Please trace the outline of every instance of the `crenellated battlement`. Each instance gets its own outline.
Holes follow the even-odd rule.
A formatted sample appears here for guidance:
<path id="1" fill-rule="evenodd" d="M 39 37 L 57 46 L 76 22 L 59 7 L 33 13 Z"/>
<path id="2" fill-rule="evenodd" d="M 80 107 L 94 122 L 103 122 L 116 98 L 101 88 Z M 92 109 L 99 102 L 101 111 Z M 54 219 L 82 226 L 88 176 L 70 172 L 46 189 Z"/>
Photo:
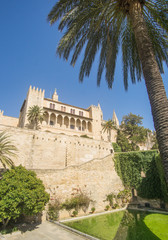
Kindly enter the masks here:
<path id="1" fill-rule="evenodd" d="M 56 88 L 52 96 L 52 98 L 45 98 L 44 94 L 46 90 L 30 85 L 29 90 L 28 88 L 27 96 L 23 103 L 20 111 L 19 120 L 17 126 L 23 128 L 32 127 L 28 120 L 28 115 L 29 109 L 33 107 L 33 106 L 37 106 L 45 112 L 44 118 L 41 124 L 41 129 L 53 132 L 57 132 L 70 135 L 75 135 L 79 136 L 82 135 L 90 137 L 97 140 L 101 140 L 108 141 L 108 133 L 104 133 L 102 136 L 102 128 L 103 114 L 99 101 L 97 105 L 92 105 L 86 109 L 77 107 L 67 104 L 58 101 L 58 96 Z M 4 112 L 0 111 L 1 122 L 5 120 L 6 116 L 2 117 Z M 12 119 L 12 126 L 15 124 Z M 115 114 L 115 119 L 117 123 L 117 118 Z"/>
<path id="2" fill-rule="evenodd" d="M 0 116 L 3 116 L 4 112 L 3 110 L 0 110 Z"/>
<path id="3" fill-rule="evenodd" d="M 100 109 L 100 104 L 97 105 L 99 106 L 92 105 L 88 108 L 92 108 L 97 110 L 100 110 L 101 108 Z"/>
<path id="4" fill-rule="evenodd" d="M 39 97 L 43 97 L 44 99 L 45 90 L 43 90 L 40 88 L 41 89 L 35 88 L 35 87 L 34 85 L 32 89 L 32 87 L 31 84 L 28 91 L 28 95 L 38 95 Z"/>

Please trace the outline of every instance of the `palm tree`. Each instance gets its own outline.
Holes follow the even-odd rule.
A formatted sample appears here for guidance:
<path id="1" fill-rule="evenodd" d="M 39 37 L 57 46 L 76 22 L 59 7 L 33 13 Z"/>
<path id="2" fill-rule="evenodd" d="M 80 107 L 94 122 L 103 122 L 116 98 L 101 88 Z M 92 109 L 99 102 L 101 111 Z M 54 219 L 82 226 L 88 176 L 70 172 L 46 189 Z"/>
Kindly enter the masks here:
<path id="1" fill-rule="evenodd" d="M 97 80 L 99 86 L 103 70 L 105 69 L 105 75 L 109 88 L 112 88 L 117 55 L 121 45 L 123 64 L 123 76 L 125 89 L 128 89 L 128 77 L 129 71 L 132 82 L 140 81 L 143 74 L 151 106 L 154 124 L 156 130 L 160 153 L 161 155 L 167 183 L 168 185 L 168 110 L 167 97 L 161 75 L 164 72 L 163 67 L 163 61 L 168 65 L 168 43 L 167 39 L 168 25 L 168 1 L 166 0 L 76 0 L 59 0 L 52 9 L 48 16 L 48 20 L 52 24 L 61 19 L 59 26 L 59 30 L 66 30 L 58 46 L 57 51 L 60 57 L 67 59 L 72 56 L 71 64 L 74 65 L 83 48 L 86 48 L 80 70 L 79 80 L 82 81 L 85 76 L 89 76 L 96 53 L 100 53 Z M 70 51 L 74 51 L 71 56 Z"/>
<path id="2" fill-rule="evenodd" d="M 111 139 L 111 131 L 112 129 L 116 129 L 114 122 L 111 120 L 106 121 L 103 125 L 103 129 L 102 127 L 103 132 L 107 132 L 108 134 L 108 139 L 110 143 Z"/>
<path id="3" fill-rule="evenodd" d="M 15 165 L 14 164 L 14 163 L 12 159 L 10 158 L 12 157 L 16 157 L 16 153 L 14 153 L 18 150 L 17 149 L 11 142 L 9 138 L 9 135 L 5 134 L 7 133 L 3 131 L 4 132 L 0 132 L 0 161 L 5 169 L 6 169 L 6 166 L 10 167 Z"/>
<path id="4" fill-rule="evenodd" d="M 34 129 L 38 129 L 39 127 L 39 123 L 42 123 L 43 119 L 43 109 L 38 106 L 39 105 L 35 105 L 31 107 L 29 107 L 28 114 L 27 113 L 28 120 L 31 126 L 32 124 L 33 128 Z"/>

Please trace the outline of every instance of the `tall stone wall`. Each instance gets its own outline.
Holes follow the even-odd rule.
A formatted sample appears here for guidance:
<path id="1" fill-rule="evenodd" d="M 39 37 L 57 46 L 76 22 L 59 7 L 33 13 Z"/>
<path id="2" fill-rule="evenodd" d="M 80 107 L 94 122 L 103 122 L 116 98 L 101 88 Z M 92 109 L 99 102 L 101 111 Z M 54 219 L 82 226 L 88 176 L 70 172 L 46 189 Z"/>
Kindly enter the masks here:
<path id="1" fill-rule="evenodd" d="M 52 199 L 59 198 L 61 202 L 70 197 L 79 191 L 81 191 L 89 196 L 93 201 L 90 206 L 90 208 L 94 206 L 97 211 L 102 211 L 108 203 L 104 201 L 106 197 L 106 195 L 112 192 L 117 192 L 123 189 L 122 183 L 115 171 L 111 151 L 111 144 L 108 142 L 90 139 L 40 131 L 19 128 L 0 125 L 0 131 L 4 130 L 9 134 L 12 141 L 18 149 L 18 155 L 17 159 L 14 159 L 15 165 L 21 164 L 27 168 L 35 171 L 37 175 L 43 182 L 47 191 L 50 193 Z M 70 216 L 64 210 L 61 214 L 61 218 Z"/>
<path id="2" fill-rule="evenodd" d="M 10 117 L 0 114 L 0 124 L 8 126 L 17 127 L 18 125 L 18 118 Z"/>
<path id="3" fill-rule="evenodd" d="M 90 159 L 105 157 L 110 153 L 111 149 L 111 143 L 107 142 L 74 136 L 70 136 L 63 134 L 44 132 L 46 131 L 40 131 L 11 127 L 0 125 L 0 130 L 4 130 L 10 135 L 13 142 L 18 149 L 18 157 L 14 161 L 16 165 L 22 164 L 24 166 L 29 169 L 61 169 L 67 166 L 78 165 L 86 162 L 92 160 Z"/>
<path id="4" fill-rule="evenodd" d="M 92 206 L 96 207 L 96 211 L 103 211 L 108 202 L 105 202 L 106 196 L 112 192 L 117 193 L 121 190 L 123 190 L 123 186 L 121 181 L 114 169 L 114 163 L 111 155 L 110 155 L 100 159 L 95 159 L 80 165 L 72 166 L 67 167 L 63 169 L 43 170 L 35 170 L 38 176 L 43 182 L 52 199 L 59 199 L 62 203 L 66 199 L 72 197 L 76 193 L 80 191 L 88 195 L 93 202 L 89 206 L 88 213 Z M 64 210 L 61 214 L 61 218 L 70 216 Z"/>

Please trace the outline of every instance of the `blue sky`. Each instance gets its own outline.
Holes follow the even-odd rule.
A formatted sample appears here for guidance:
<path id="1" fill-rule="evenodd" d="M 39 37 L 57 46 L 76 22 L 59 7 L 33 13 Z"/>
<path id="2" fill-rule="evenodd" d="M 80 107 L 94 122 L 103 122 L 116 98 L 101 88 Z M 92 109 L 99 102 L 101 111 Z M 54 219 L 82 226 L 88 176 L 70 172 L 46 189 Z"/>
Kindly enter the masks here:
<path id="1" fill-rule="evenodd" d="M 143 123 L 144 126 L 153 130 L 154 129 L 150 106 L 145 85 L 144 80 L 139 83 L 132 85 L 130 81 L 127 93 L 124 89 L 122 73 L 122 68 L 120 56 L 118 58 L 115 74 L 115 81 L 112 90 L 109 90 L 104 78 L 102 78 L 101 86 L 97 87 L 96 83 L 97 71 L 97 60 L 94 64 L 89 78 L 85 78 L 83 83 L 79 83 L 78 79 L 80 64 L 80 59 L 74 68 L 67 62 L 56 56 L 56 49 L 59 40 L 62 35 L 58 30 L 56 25 L 51 27 L 47 21 L 47 15 L 56 1 L 54 0 L 31 0 L 27 1 L 19 0 L 8 0 L 1 1 L 0 16 L 0 31 L 1 35 L 0 40 L 0 109 L 4 111 L 4 115 L 18 117 L 21 106 L 25 98 L 30 85 L 45 89 L 45 97 L 50 97 L 56 87 L 59 96 L 59 100 L 63 102 L 85 108 L 89 107 L 92 104 L 96 105 L 100 103 L 103 113 L 104 119 L 107 120 L 111 118 L 113 113 L 114 108 L 121 123 L 122 116 L 131 112 L 135 114 L 140 115 L 144 118 Z M 166 79 L 168 72 L 166 68 L 163 77 L 166 90 L 168 92 L 167 80 Z"/>

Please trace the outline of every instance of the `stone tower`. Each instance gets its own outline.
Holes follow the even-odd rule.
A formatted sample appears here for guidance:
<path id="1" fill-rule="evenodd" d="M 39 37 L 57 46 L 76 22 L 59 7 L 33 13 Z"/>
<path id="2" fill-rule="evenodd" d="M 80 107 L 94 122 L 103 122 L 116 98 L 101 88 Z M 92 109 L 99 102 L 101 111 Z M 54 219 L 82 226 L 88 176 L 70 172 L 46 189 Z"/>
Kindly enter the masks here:
<path id="1" fill-rule="evenodd" d="M 103 114 L 99 103 L 98 106 L 91 105 L 89 108 L 89 112 L 90 116 L 93 120 L 92 124 L 92 128 L 93 136 L 96 136 L 96 140 L 97 139 L 101 140 L 101 132 L 102 128 L 101 125 L 103 117 Z"/>
<path id="2" fill-rule="evenodd" d="M 24 102 L 22 106 L 20 111 L 19 122 L 19 127 L 25 127 L 27 123 L 28 125 L 27 114 L 30 106 L 31 107 L 35 105 L 39 105 L 38 106 L 43 108 L 43 104 L 44 96 L 45 91 L 40 89 L 39 91 L 38 87 L 36 90 L 35 87 L 30 86 L 27 94 L 26 100 L 24 100 Z"/>
<path id="3" fill-rule="evenodd" d="M 117 128 L 119 128 L 119 121 L 115 112 L 115 110 L 113 110 L 113 114 L 112 121 L 113 121 Z"/>
<path id="4" fill-rule="evenodd" d="M 58 95 L 56 89 L 55 90 L 52 96 L 52 100 L 54 101 L 58 101 Z"/>

